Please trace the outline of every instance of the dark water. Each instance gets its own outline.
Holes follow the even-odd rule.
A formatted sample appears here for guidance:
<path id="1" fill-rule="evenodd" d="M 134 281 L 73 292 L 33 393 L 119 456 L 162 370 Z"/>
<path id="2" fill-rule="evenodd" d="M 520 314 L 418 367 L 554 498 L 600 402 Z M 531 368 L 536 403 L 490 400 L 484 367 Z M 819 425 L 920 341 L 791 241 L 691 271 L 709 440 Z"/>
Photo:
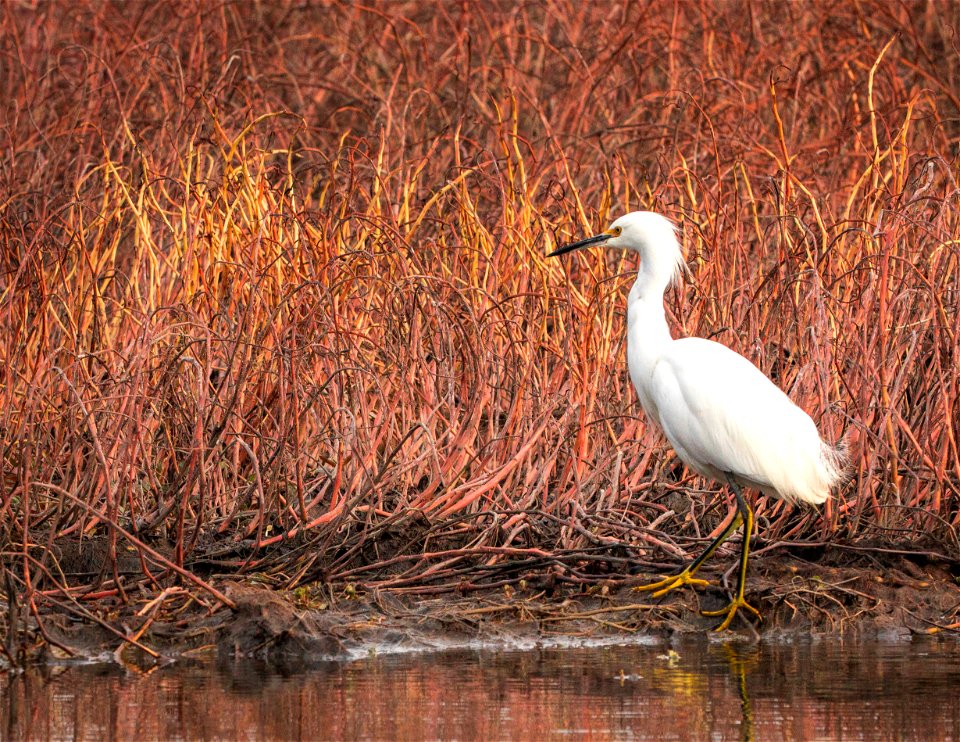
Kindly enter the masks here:
<path id="1" fill-rule="evenodd" d="M 849 644 L 824 642 L 743 646 L 699 641 L 675 646 L 645 645 L 517 650 L 454 650 L 424 654 L 381 654 L 289 676 L 268 671 L 253 663 L 179 665 L 142 674 L 105 666 L 74 667 L 16 676 L 0 673 L 0 735 L 5 739 L 131 740 L 168 739 L 495 740 L 499 739 L 778 740 L 960 740 L 960 644 L 954 641 Z"/>

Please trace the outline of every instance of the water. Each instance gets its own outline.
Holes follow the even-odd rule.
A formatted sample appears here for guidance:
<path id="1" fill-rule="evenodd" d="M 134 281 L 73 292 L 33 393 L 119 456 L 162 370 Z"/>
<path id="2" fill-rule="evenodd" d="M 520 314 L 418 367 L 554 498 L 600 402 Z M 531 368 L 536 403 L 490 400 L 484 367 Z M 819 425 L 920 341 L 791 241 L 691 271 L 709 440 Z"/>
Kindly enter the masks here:
<path id="1" fill-rule="evenodd" d="M 109 666 L 75 666 L 17 676 L 0 674 L 0 735 L 5 739 L 133 740 L 166 739 L 495 740 L 499 739 L 776 740 L 960 740 L 960 644 L 953 641 L 870 643 L 811 642 L 746 646 L 699 640 L 668 646 L 644 644 L 516 651 L 474 650 L 381 654 L 287 676 L 250 662 L 235 664 L 182 664 L 142 674 Z"/>

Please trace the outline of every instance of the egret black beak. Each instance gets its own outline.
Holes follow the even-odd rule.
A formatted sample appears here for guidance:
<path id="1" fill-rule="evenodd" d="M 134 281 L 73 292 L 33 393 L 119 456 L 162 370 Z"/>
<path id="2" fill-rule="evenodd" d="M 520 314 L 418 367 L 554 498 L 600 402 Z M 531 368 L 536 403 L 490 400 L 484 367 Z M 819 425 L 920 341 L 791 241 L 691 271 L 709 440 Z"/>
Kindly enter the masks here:
<path id="1" fill-rule="evenodd" d="M 552 257 L 562 255 L 586 247 L 604 242 L 612 238 L 614 236 L 606 232 L 598 235 L 565 245 L 548 254 L 547 257 Z"/>

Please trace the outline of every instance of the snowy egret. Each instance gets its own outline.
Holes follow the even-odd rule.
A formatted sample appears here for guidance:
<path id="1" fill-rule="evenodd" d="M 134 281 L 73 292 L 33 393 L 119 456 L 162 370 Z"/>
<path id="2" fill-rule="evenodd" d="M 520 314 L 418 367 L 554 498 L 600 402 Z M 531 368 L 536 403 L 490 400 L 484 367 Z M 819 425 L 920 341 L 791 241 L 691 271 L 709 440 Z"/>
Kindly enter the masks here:
<path id="1" fill-rule="evenodd" d="M 760 613 L 744 599 L 748 553 L 755 518 L 740 488 L 753 488 L 792 502 L 823 503 L 845 474 L 845 450 L 824 442 L 811 418 L 747 359 L 719 343 L 701 338 L 672 339 L 666 320 L 663 303 L 664 290 L 677 279 L 684 263 L 675 225 L 658 213 L 637 211 L 619 217 L 604 233 L 561 247 L 548 255 L 555 256 L 593 245 L 631 250 L 640 254 L 639 274 L 628 296 L 627 325 L 627 350 L 629 373 L 647 417 L 659 426 L 681 460 L 700 475 L 730 485 L 736 499 L 737 515 L 692 563 L 679 573 L 634 589 L 653 591 L 656 598 L 682 585 L 705 586 L 709 582 L 695 578 L 695 573 L 740 524 L 744 525 L 736 594 L 727 607 L 716 611 L 704 611 L 702 615 L 724 617 L 717 630 L 725 630 L 741 607 L 760 618 Z"/>

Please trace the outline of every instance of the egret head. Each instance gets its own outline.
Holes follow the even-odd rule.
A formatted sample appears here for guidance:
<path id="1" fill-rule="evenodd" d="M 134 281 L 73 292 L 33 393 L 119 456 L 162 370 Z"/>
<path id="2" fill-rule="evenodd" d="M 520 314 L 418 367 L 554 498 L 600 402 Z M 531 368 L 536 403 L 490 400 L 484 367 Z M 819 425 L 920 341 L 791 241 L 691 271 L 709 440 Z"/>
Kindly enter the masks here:
<path id="1" fill-rule="evenodd" d="M 664 284 L 672 282 L 679 274 L 683 264 L 683 256 L 677 237 L 677 228 L 669 219 L 655 212 L 636 211 L 624 215 L 615 220 L 606 231 L 598 235 L 565 245 L 550 253 L 548 257 L 556 256 L 594 245 L 631 250 L 639 253 L 641 257 L 641 271 L 663 279 Z"/>

